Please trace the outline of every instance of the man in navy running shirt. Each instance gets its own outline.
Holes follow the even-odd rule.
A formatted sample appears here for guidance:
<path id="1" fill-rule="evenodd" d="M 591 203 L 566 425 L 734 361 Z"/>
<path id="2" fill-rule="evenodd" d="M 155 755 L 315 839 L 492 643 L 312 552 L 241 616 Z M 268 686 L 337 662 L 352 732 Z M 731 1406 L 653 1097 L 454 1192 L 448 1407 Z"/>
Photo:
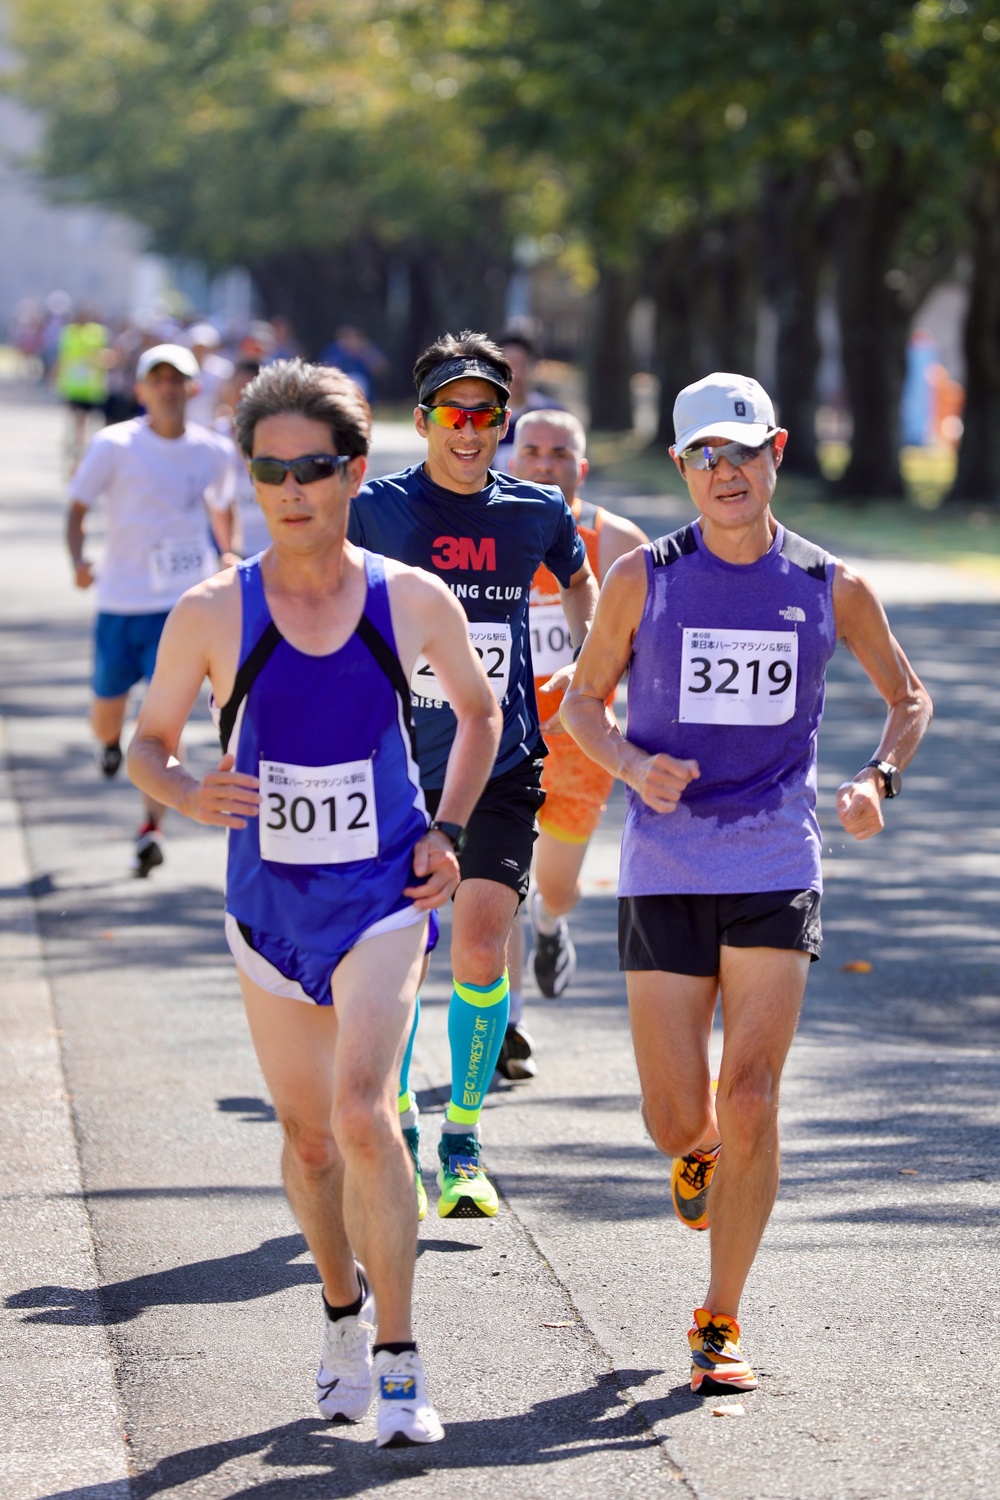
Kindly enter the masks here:
<path id="1" fill-rule="evenodd" d="M 480 655 L 504 717 L 501 742 L 490 780 L 466 829 L 450 825 L 463 877 L 455 897 L 451 953 L 454 988 L 449 1013 L 452 1071 L 451 1094 L 439 1146 L 439 1216 L 494 1216 L 498 1205 L 496 1191 L 481 1168 L 479 1115 L 505 1034 L 509 1001 L 506 950 L 512 922 L 527 892 L 544 754 L 532 677 L 528 625 L 529 596 L 534 572 L 543 561 L 557 578 L 574 645 L 581 646 L 596 607 L 597 587 L 571 511 L 559 489 L 518 480 L 490 469 L 500 440 L 507 428 L 511 372 L 501 350 L 483 335 L 465 330 L 458 338 L 444 334 L 419 357 L 413 370 L 418 398 L 414 424 L 429 446 L 425 463 L 364 485 L 354 500 L 349 531 L 350 540 L 442 578 L 465 609 L 470 641 Z M 435 814 L 454 739 L 456 720 L 439 681 L 426 663 L 420 660 L 411 680 L 421 778 L 430 811 Z M 404 1075 L 400 1100 L 404 1131 L 417 1158 L 417 1117 Z M 563 669 L 564 681 L 571 680 L 573 666 Z"/>
<path id="2" fill-rule="evenodd" d="M 931 701 L 895 639 L 873 589 L 843 563 L 780 525 L 769 508 L 788 432 L 777 425 L 771 401 L 755 379 L 719 372 L 683 389 L 674 406 L 676 445 L 671 451 L 699 514 L 695 523 L 626 555 L 613 566 L 562 713 L 565 726 L 591 758 L 627 783 L 627 805 L 619 886 L 619 942 L 647 1129 L 660 1150 L 673 1157 L 672 1196 L 677 1216 L 692 1230 L 710 1229 L 711 1281 L 689 1334 L 693 1391 L 753 1390 L 757 1378 L 739 1350 L 739 1301 L 776 1196 L 779 1168 L 778 1097 L 781 1072 L 797 1023 L 809 968 L 820 952 L 821 841 L 816 816 L 816 736 L 823 709 L 825 670 L 839 639 L 853 652 L 887 706 L 887 717 L 874 757 L 837 792 L 837 814 L 847 834 L 865 840 L 883 828 L 881 802 L 895 795 L 931 718 Z M 716 1094 L 710 1074 L 709 1045 L 717 997 L 721 993 L 725 1037 Z M 628 667 L 628 737 L 623 737 L 605 702 Z"/>

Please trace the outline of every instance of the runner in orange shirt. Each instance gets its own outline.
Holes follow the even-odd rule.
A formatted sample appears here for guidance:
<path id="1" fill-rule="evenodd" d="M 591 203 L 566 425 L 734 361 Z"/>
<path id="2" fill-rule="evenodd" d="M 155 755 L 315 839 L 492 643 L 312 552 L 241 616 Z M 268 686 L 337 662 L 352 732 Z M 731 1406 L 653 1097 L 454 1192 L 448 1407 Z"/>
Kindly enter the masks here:
<path id="1" fill-rule="evenodd" d="M 549 678 L 559 667 L 573 660 L 574 652 L 555 577 L 542 565 L 533 580 L 530 602 L 530 632 L 535 686 L 548 753 L 541 779 L 547 798 L 537 818 L 539 829 L 534 858 L 534 888 L 528 906 L 534 934 L 533 967 L 538 988 L 546 998 L 555 999 L 566 990 L 575 973 L 576 957 L 566 918 L 580 899 L 579 878 L 587 847 L 605 809 L 614 779 L 587 757 L 562 730 L 558 717 L 561 698 L 545 691 Z M 518 424 L 510 469 L 514 476 L 537 483 L 559 485 L 577 520 L 577 528 L 586 545 L 589 562 L 600 583 L 617 558 L 649 540 L 633 523 L 579 497 L 588 469 L 584 428 L 573 414 L 555 409 L 525 412 Z M 497 1070 L 513 1081 L 533 1077 L 536 1071 L 531 1040 L 522 1024 L 523 996 L 520 979 L 523 962 L 523 938 L 519 924 L 514 925 L 508 959 L 511 977 L 511 1012 Z"/>

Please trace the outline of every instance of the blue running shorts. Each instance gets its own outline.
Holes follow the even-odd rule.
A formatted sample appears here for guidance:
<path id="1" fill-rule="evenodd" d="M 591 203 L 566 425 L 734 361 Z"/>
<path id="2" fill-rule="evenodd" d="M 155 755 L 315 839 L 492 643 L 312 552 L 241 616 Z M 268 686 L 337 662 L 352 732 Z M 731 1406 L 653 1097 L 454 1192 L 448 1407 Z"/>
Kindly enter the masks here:
<path id="1" fill-rule="evenodd" d="M 94 659 L 93 692 L 97 698 L 113 699 L 125 696 L 135 684 L 144 679 L 148 681 L 152 677 L 160 638 L 169 611 L 145 614 L 120 614 L 100 612 L 96 615 L 94 629 Z"/>
<path id="2" fill-rule="evenodd" d="M 332 975 L 346 953 L 339 953 L 332 957 L 297 947 L 287 939 L 252 929 L 227 912 L 225 918 L 226 938 L 237 966 L 253 982 L 270 993 L 323 1006 L 332 1005 Z M 426 953 L 432 952 L 440 936 L 436 912 L 424 913 L 409 905 L 377 921 L 363 931 L 352 946 L 376 936 L 418 923 L 429 914 Z"/>

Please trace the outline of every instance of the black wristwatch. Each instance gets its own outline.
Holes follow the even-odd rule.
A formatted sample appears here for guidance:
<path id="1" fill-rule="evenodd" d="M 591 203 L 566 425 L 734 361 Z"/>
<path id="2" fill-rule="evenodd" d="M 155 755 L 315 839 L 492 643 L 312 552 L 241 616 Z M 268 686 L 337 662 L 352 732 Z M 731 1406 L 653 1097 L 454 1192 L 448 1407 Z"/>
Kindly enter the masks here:
<path id="1" fill-rule="evenodd" d="M 457 856 L 461 855 L 467 843 L 467 829 L 459 824 L 445 821 L 431 820 L 428 831 L 441 831 L 450 839 L 454 847 L 454 851 Z"/>
<path id="2" fill-rule="evenodd" d="M 873 768 L 877 769 L 881 776 L 882 780 L 884 795 L 888 800 L 901 794 L 902 780 L 901 774 L 897 767 L 886 761 L 873 759 L 866 763 L 864 769 Z"/>

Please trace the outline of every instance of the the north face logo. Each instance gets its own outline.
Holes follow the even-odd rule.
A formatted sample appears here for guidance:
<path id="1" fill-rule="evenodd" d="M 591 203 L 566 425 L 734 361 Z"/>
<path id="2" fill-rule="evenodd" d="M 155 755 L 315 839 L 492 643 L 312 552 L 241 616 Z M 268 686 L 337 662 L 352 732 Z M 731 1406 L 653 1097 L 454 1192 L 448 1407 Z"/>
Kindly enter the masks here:
<path id="1" fill-rule="evenodd" d="M 735 404 L 735 412 L 738 417 L 744 417 L 746 414 L 746 404 L 742 401 L 737 401 Z"/>
<path id="2" fill-rule="evenodd" d="M 779 610 L 780 616 L 790 622 L 805 622 L 806 618 L 805 612 L 799 606 L 789 606 Z"/>

